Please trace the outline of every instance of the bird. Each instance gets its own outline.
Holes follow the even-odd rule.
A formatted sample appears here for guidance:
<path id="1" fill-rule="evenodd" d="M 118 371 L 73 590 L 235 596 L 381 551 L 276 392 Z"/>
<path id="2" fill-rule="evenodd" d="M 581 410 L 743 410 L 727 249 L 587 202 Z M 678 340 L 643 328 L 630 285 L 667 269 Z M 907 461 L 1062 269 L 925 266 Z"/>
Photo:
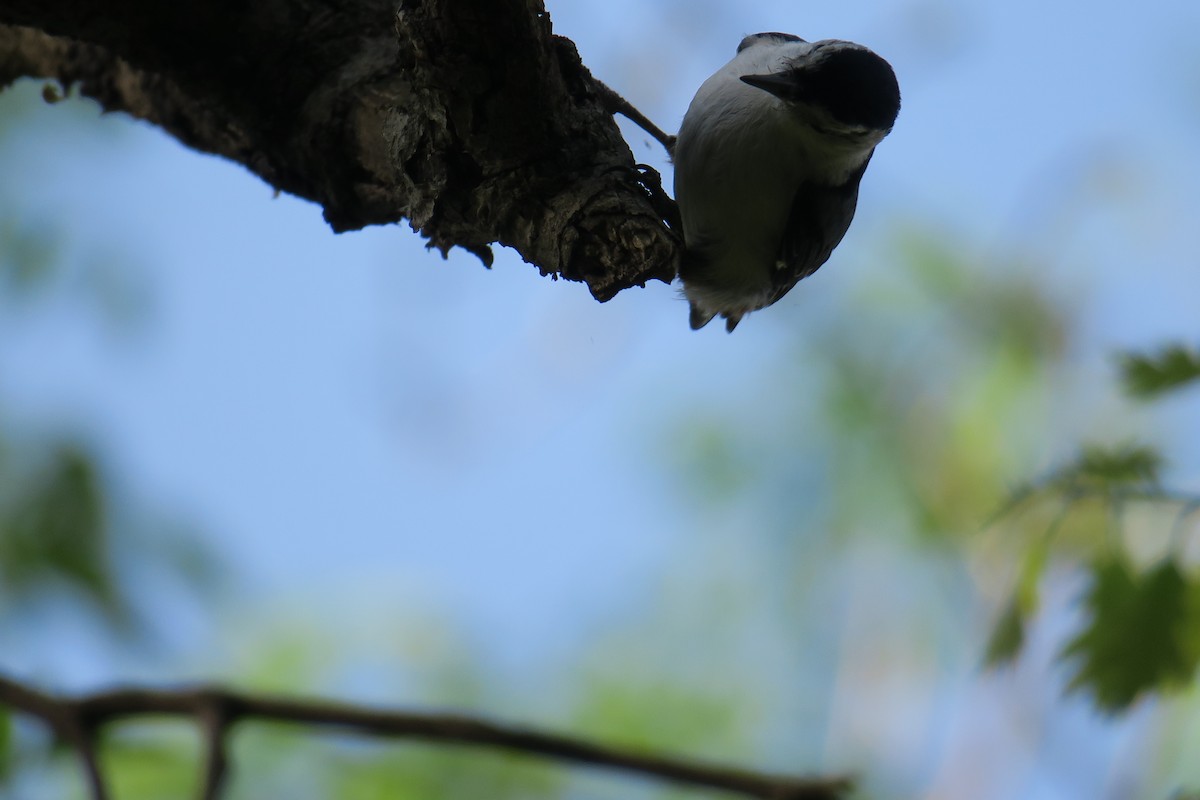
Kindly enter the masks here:
<path id="1" fill-rule="evenodd" d="M 678 271 L 694 331 L 720 315 L 730 333 L 747 313 L 770 306 L 826 262 L 849 228 L 855 212 L 860 182 L 876 147 L 892 129 L 900 110 L 900 89 L 890 63 L 862 45 L 840 40 L 807 41 L 788 33 L 764 32 L 744 37 L 734 57 L 701 85 L 685 114 L 673 147 L 674 186 L 685 246 Z"/>

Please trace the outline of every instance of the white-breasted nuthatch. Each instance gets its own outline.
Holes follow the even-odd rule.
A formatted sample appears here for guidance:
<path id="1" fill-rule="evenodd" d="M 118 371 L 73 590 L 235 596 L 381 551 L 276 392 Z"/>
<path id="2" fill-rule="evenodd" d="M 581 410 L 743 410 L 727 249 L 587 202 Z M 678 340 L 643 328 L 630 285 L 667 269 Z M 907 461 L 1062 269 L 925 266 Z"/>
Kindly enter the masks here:
<path id="1" fill-rule="evenodd" d="M 679 274 L 690 306 L 690 326 L 697 330 L 717 315 L 724 317 L 731 332 L 746 313 L 771 305 L 825 262 L 846 233 L 855 212 L 859 184 L 876 145 L 890 132 L 900 108 L 900 93 L 893 70 L 885 60 L 861 45 L 833 39 L 809 43 L 793 35 L 773 32 L 749 35 L 740 42 L 736 56 L 702 84 L 685 114 L 674 149 L 675 194 L 682 218 L 685 248 Z"/>

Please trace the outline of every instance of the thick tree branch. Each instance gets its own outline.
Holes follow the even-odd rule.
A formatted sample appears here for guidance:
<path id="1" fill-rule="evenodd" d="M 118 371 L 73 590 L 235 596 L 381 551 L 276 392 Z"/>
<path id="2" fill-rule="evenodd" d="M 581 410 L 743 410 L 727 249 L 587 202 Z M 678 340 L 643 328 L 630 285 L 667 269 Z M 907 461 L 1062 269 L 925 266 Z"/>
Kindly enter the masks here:
<path id="1" fill-rule="evenodd" d="M 554 36 L 541 0 L 401 0 L 318 0 L 175 0 L 0 0 L 0 87 L 22 76 L 52 78 L 78 87 L 104 107 L 150 121 L 192 148 L 234 159 L 275 187 L 319 203 L 335 231 L 407 220 L 443 252 L 463 246 L 490 264 L 492 243 L 510 245 L 546 274 L 584 281 L 598 299 L 607 300 L 625 287 L 674 278 L 680 244 L 653 206 L 646 174 L 638 171 L 597 86 L 569 40 Z"/>
<path id="2" fill-rule="evenodd" d="M 204 729 L 208 752 L 200 797 L 218 798 L 221 781 L 227 769 L 225 738 L 234 722 L 244 720 L 292 723 L 318 728 L 334 728 L 383 737 L 420 739 L 450 744 L 497 748 L 559 761 L 614 769 L 691 786 L 724 790 L 745 796 L 775 800 L 834 800 L 844 796 L 850 785 L 846 779 L 806 779 L 770 775 L 676 759 L 650 756 L 538 731 L 504 726 L 460 715 L 439 715 L 380 710 L 330 702 L 244 694 L 217 688 L 169 690 L 121 689 L 74 697 L 52 696 L 0 675 L 0 704 L 40 719 L 79 749 L 89 770 L 95 768 L 94 756 L 90 758 L 92 737 L 86 737 L 87 755 L 70 735 L 71 721 L 85 720 L 88 731 L 97 731 L 103 725 L 135 716 L 192 716 Z M 92 794 L 98 800 L 105 798 L 97 770 Z"/>

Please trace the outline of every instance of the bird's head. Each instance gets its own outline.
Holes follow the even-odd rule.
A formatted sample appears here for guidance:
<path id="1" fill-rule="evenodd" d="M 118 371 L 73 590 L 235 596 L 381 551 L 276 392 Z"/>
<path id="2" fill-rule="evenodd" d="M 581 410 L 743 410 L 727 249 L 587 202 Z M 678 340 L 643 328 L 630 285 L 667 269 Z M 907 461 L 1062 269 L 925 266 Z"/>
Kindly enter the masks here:
<path id="1" fill-rule="evenodd" d="M 774 95 L 819 127 L 850 135 L 874 135 L 881 139 L 893 126 L 900 108 L 900 92 L 894 72 L 886 60 L 861 45 L 839 40 L 828 40 L 811 43 L 778 39 L 757 35 L 754 43 L 759 46 L 774 45 L 781 51 L 778 65 L 771 73 L 740 76 L 743 82 Z"/>

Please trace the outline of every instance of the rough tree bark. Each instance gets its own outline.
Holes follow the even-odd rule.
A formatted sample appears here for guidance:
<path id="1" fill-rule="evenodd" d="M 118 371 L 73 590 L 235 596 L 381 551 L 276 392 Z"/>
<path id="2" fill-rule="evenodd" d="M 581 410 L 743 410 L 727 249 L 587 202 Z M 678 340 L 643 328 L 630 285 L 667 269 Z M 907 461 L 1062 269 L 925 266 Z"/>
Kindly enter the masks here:
<path id="1" fill-rule="evenodd" d="M 55 79 L 97 100 L 106 110 L 126 112 L 160 127 L 190 147 L 238 161 L 272 186 L 322 205 L 327 222 L 338 232 L 405 219 L 443 252 L 460 245 L 491 264 L 491 243 L 510 245 L 545 274 L 585 282 L 599 301 L 652 279 L 673 279 L 680 243 L 651 204 L 650 180 L 640 172 L 571 41 L 554 35 L 542 0 L 398 0 L 236 0 L 0 0 L 0 88 L 23 76 Z"/>

